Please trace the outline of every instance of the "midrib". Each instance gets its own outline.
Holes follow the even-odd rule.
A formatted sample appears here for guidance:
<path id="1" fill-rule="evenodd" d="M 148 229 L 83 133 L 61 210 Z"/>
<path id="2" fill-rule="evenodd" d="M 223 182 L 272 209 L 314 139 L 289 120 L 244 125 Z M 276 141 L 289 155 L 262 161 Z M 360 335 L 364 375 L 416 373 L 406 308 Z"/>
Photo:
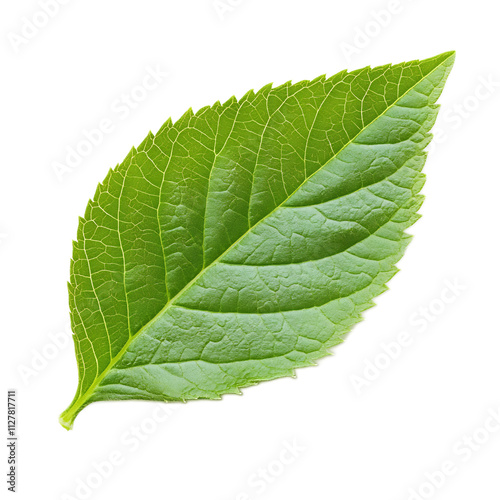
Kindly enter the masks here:
<path id="1" fill-rule="evenodd" d="M 160 311 L 133 336 L 132 335 L 117 355 L 111 359 L 111 361 L 107 368 L 99 375 L 85 393 L 78 398 L 64 413 L 72 416 L 71 423 L 78 412 L 70 412 L 69 410 L 73 408 L 77 410 L 90 398 L 95 389 L 111 370 L 127 350 L 131 343 L 146 329 L 167 311 L 183 294 L 187 290 L 210 269 L 220 262 L 233 248 L 262 222 L 266 220 L 270 217 L 279 209 L 300 189 L 313 177 L 350 145 L 366 130 L 381 117 L 385 114 L 417 86 L 426 78 L 446 62 L 453 55 L 451 55 L 424 75 L 413 85 L 399 97 L 381 113 L 365 126 L 323 165 L 310 175 L 288 196 L 268 214 L 258 221 L 243 234 L 233 243 L 225 251 L 181 289 L 175 296 L 170 299 Z"/>

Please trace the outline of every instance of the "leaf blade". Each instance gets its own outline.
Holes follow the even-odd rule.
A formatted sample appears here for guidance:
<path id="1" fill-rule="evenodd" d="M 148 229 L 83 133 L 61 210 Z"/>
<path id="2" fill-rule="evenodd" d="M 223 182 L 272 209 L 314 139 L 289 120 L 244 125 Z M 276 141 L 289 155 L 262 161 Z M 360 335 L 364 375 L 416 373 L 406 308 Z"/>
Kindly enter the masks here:
<path id="1" fill-rule="evenodd" d="M 437 112 L 435 102 L 451 69 L 454 53 L 447 53 L 428 60 L 338 74 L 331 77 L 248 93 L 241 99 L 186 114 L 175 124 L 167 122 L 155 137 L 151 133 L 104 182 L 89 205 L 75 245 L 70 293 L 80 375 L 79 392 L 60 421 L 69 428 L 78 412 L 92 401 L 115 399 L 147 399 L 178 400 L 219 396 L 259 381 L 292 374 L 295 368 L 311 364 L 344 336 L 391 277 L 409 239 L 403 231 L 414 222 L 422 199 L 418 194 L 423 183 L 424 148 L 430 140 L 429 132 Z M 98 240 L 88 253 L 85 242 Z M 100 353 L 92 363 L 90 347 Z M 105 319 L 113 317 L 111 334 Z"/>

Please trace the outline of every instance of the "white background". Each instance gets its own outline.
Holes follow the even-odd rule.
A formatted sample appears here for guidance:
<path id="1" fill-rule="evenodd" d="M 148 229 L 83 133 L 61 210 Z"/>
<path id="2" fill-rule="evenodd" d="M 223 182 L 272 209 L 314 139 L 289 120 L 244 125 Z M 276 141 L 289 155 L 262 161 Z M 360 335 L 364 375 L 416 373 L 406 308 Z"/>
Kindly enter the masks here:
<path id="1" fill-rule="evenodd" d="M 69 0 L 43 27 L 27 28 L 27 20 L 45 21 L 36 0 L 1 2 L 1 101 L 0 260 L 3 387 L 18 389 L 19 451 L 18 499 L 94 499 L 174 498 L 178 500 L 295 499 L 389 500 L 427 498 L 458 500 L 499 499 L 500 432 L 487 417 L 500 409 L 498 222 L 498 126 L 500 86 L 498 16 L 495 2 L 416 1 L 221 0 L 218 11 L 211 0 Z M 69 433 L 58 424 L 58 415 L 70 403 L 77 385 L 76 361 L 67 333 L 67 288 L 71 243 L 87 201 L 106 172 L 169 117 L 177 118 L 189 107 L 197 108 L 272 82 L 298 81 L 342 70 L 428 57 L 454 48 L 457 52 L 456 63 L 441 99 L 442 108 L 435 130 L 441 131 L 427 162 L 423 218 L 410 230 L 415 237 L 400 265 L 401 271 L 343 345 L 316 367 L 300 370 L 296 379 L 281 379 L 244 390 L 244 396 L 226 396 L 222 401 L 169 405 L 172 415 L 159 424 L 158 405 L 141 402 L 98 403 L 84 410 Z M 53 165 L 64 162 L 68 147 L 75 148 L 104 118 L 113 122 L 113 129 L 78 165 L 58 177 Z M 151 67 L 170 74 L 146 94 L 137 89 Z M 396 340 L 405 331 L 412 340 L 388 362 L 382 346 Z M 111 458 L 121 458 L 105 479 L 93 466 Z M 129 111 L 116 101 L 132 91 L 143 100 Z M 454 465 L 454 473 L 444 478 L 436 472 L 446 460 Z M 285 441 L 300 448 L 296 457 L 283 453 Z M 427 473 L 444 484 L 438 488 L 427 483 Z M 354 385 L 367 374 L 372 378 L 358 391 Z M 4 479 L 7 448 L 0 455 Z M 256 474 L 267 474 L 269 481 L 256 482 Z M 482 444 L 460 442 L 468 435 Z M 370 362 L 386 367 L 365 371 Z M 131 436 L 139 428 L 140 439 Z"/>

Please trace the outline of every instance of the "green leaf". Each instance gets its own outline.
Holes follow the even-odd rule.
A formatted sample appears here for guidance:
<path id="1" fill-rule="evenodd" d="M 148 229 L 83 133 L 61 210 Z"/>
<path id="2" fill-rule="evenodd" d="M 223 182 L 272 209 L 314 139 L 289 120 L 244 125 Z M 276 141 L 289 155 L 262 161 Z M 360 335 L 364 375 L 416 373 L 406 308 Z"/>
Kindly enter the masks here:
<path id="1" fill-rule="evenodd" d="M 77 240 L 74 244 L 69 295 L 79 375 L 77 394 L 59 421 L 70 429 L 78 412 L 94 401 L 138 399 L 176 401 L 204 398 L 215 399 L 261 381 L 294 375 L 294 369 L 311 365 L 341 341 L 393 275 L 410 237 L 403 232 L 417 219 L 424 176 L 421 171 L 438 108 L 436 102 L 454 61 L 453 51 L 426 60 L 339 73 L 332 77 L 265 88 L 182 116 L 175 124 L 169 119 L 156 135 L 150 134 L 137 149 L 133 148 L 123 163 L 110 171 L 80 220 Z"/>

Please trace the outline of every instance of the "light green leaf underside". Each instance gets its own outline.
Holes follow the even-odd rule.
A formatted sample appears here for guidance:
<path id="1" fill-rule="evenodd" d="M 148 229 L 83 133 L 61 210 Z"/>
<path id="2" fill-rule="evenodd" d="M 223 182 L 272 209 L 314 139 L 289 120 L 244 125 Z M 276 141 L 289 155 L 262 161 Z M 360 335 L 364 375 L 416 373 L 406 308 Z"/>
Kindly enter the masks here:
<path id="1" fill-rule="evenodd" d="M 169 119 L 156 135 L 152 134 L 104 179 L 80 222 L 73 255 L 69 288 L 71 315 L 80 378 L 75 399 L 61 417 L 61 423 L 69 429 L 80 410 L 94 401 L 136 399 L 173 401 L 206 398 L 214 399 L 260 381 L 293 375 L 296 368 L 311 365 L 341 341 L 375 297 L 384 291 L 410 238 L 404 232 L 416 219 L 422 196 L 424 153 L 437 112 L 436 102 L 453 63 L 454 52 L 426 60 L 339 73 L 334 76 L 248 92 L 244 97 L 186 114 L 174 124 Z"/>

